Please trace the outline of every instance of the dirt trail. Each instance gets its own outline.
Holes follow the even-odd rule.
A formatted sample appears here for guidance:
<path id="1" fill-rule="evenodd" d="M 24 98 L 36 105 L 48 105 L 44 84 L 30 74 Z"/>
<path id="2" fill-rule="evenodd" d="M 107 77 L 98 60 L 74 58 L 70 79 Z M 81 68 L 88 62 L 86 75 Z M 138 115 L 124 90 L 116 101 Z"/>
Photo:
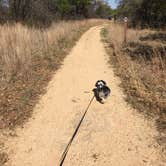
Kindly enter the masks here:
<path id="1" fill-rule="evenodd" d="M 64 61 L 64 66 L 55 75 L 49 84 L 47 93 L 42 97 L 39 103 L 35 108 L 33 118 L 25 125 L 24 129 L 20 129 L 17 131 L 18 135 L 15 140 L 9 141 L 10 150 L 10 160 L 7 165 L 10 166 L 57 166 L 61 155 L 64 149 L 75 129 L 85 109 L 93 95 L 91 91 L 94 87 L 94 83 L 99 79 L 103 79 L 108 83 L 112 90 L 112 94 L 107 103 L 103 105 L 94 100 L 87 115 L 70 149 L 64 164 L 64 166 L 121 166 L 162 166 L 159 160 L 159 153 L 154 139 L 157 134 L 152 123 L 146 121 L 143 117 L 134 110 L 125 102 L 123 93 L 119 86 L 119 80 L 114 74 L 112 69 L 108 67 L 106 53 L 100 37 L 101 26 L 92 28 L 83 35 L 71 52 Z"/>

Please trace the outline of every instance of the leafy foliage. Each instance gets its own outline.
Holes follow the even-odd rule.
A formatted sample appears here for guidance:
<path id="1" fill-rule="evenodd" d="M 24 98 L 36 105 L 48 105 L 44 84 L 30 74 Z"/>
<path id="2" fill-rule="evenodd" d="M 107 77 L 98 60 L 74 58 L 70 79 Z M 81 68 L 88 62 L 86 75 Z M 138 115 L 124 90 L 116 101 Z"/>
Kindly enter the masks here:
<path id="1" fill-rule="evenodd" d="M 0 9 L 4 9 L 3 10 L 8 12 L 8 18 L 18 21 L 39 22 L 49 23 L 53 20 L 60 19 L 79 18 L 100 17 L 108 17 L 111 13 L 112 9 L 111 8 L 105 0 L 53 0 L 4 0 L 0 0 Z M 0 21 L 2 17 L 1 11 L 0 14 Z M 4 7 L 4 4 L 6 4 L 6 7 Z"/>
<path id="2" fill-rule="evenodd" d="M 144 0 L 119 0 L 118 13 L 118 15 L 128 16 L 131 20 L 134 26 L 135 25 L 139 23 L 142 27 L 147 26 L 156 27 L 161 27 L 165 26 L 166 20 L 166 5 L 165 0 Z"/>
<path id="3" fill-rule="evenodd" d="M 112 11 L 113 11 L 108 4 L 108 3 L 102 1 L 98 1 L 97 4 L 96 14 L 100 17 L 104 17 L 104 18 L 108 16 L 111 16 L 112 15 Z"/>

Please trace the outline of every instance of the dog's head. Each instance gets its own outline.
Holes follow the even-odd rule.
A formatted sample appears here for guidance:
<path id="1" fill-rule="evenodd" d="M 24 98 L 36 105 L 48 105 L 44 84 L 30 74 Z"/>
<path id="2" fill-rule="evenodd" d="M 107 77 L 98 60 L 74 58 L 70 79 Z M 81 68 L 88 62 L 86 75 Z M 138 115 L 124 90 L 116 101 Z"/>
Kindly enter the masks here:
<path id="1" fill-rule="evenodd" d="M 95 85 L 97 89 L 102 89 L 105 85 L 106 87 L 106 82 L 102 80 L 98 80 Z"/>

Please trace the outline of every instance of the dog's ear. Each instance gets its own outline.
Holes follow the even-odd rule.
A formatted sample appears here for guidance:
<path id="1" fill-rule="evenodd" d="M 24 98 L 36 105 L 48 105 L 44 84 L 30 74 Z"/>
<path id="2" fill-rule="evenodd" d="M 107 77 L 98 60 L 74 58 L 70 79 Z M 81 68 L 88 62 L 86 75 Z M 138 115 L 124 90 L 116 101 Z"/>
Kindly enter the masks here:
<path id="1" fill-rule="evenodd" d="M 102 80 L 98 80 L 95 85 L 97 87 L 99 82 Z"/>
<path id="2" fill-rule="evenodd" d="M 98 84 L 98 80 L 95 85 L 96 88 Z"/>
<path id="3" fill-rule="evenodd" d="M 106 85 L 106 82 L 103 80 L 100 81 L 105 85 Z"/>

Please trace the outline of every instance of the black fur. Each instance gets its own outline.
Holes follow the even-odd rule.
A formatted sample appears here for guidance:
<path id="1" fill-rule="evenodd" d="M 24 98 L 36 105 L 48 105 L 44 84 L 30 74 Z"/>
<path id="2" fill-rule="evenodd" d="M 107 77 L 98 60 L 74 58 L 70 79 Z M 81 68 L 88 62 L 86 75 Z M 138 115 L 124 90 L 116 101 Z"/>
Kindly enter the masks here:
<path id="1" fill-rule="evenodd" d="M 97 87 L 93 89 L 93 91 L 97 101 L 100 101 L 98 102 L 102 103 L 103 99 L 107 99 L 111 92 L 110 88 L 108 87 L 105 81 L 101 80 L 100 80 L 96 82 L 95 87 Z"/>

